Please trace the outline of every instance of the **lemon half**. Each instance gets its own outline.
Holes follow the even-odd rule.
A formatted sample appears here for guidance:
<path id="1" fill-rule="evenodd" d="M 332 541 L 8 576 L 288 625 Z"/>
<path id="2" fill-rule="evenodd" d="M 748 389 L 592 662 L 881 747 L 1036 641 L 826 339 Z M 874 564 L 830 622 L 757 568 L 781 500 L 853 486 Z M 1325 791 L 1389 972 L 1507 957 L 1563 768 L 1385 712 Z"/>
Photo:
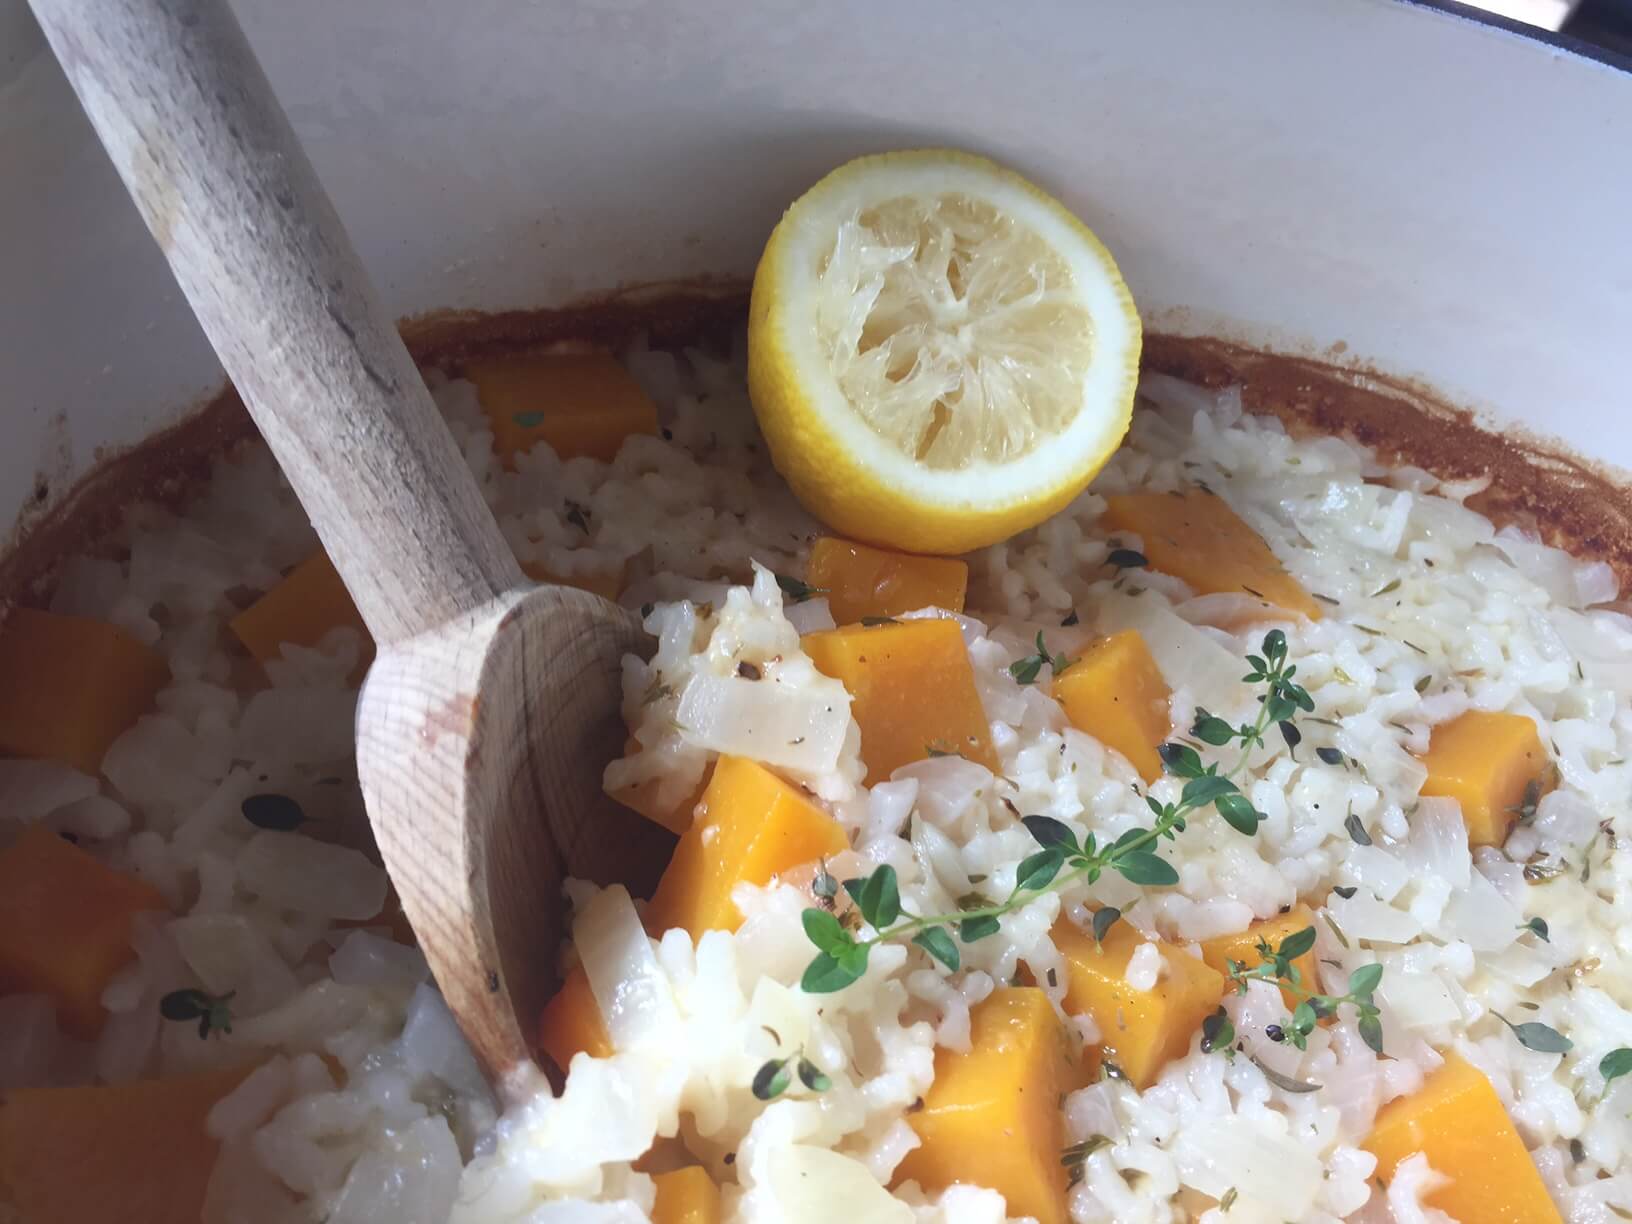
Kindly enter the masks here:
<path id="1" fill-rule="evenodd" d="M 1115 450 L 1129 425 L 1141 342 L 1139 315 L 1115 262 L 1098 238 L 1059 202 L 1023 178 L 983 158 L 947 149 L 867 156 L 836 169 L 792 205 L 772 233 L 754 278 L 749 323 L 749 389 L 776 466 L 808 509 L 834 530 L 863 541 L 913 552 L 957 553 L 994 543 L 1042 520 L 1074 499 Z"/>

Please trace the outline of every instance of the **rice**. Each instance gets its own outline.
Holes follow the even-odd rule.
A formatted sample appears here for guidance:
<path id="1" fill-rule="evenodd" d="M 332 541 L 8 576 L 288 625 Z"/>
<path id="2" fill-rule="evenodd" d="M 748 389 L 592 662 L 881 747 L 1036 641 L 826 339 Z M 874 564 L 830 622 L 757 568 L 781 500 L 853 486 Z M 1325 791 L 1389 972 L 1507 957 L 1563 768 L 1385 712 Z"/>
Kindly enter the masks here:
<path id="1" fill-rule="evenodd" d="M 1001 1221 L 1009 1209 L 992 1189 L 887 1187 L 916 1138 L 906 1119 L 934 1081 L 936 1053 L 969 1049 L 971 1008 L 1024 972 L 1060 1003 L 1064 961 L 1048 935 L 1058 918 L 1114 905 L 1143 937 L 1193 947 L 1303 900 L 1321 910 L 1316 951 L 1327 990 L 1375 960 L 1388 1058 L 1372 1053 L 1347 1010 L 1299 1049 L 1264 1036 L 1286 1013 L 1277 989 L 1260 983 L 1224 1003 L 1246 1056 L 1203 1053 L 1197 1037 L 1146 1091 L 1107 1077 L 1064 1101 L 1068 1143 L 1093 1141 L 1069 1200 L 1075 1222 L 1441 1220 L 1422 1200 L 1441 1176 L 1418 1156 L 1381 1191 L 1362 1141 L 1383 1104 L 1414 1091 L 1453 1049 L 1489 1076 L 1566 1219 L 1597 1222 L 1632 1209 L 1632 1076 L 1604 1088 L 1597 1061 L 1632 1040 L 1632 869 L 1619 852 L 1632 773 L 1632 620 L 1597 606 L 1617 597 L 1612 573 L 1490 522 L 1463 504 L 1477 487 L 1445 484 L 1338 438 L 1291 438 L 1276 421 L 1242 414 L 1239 395 L 1147 376 L 1130 438 L 1089 490 L 1046 524 L 972 556 L 968 614 L 959 617 L 1000 770 L 948 756 L 912 763 L 869 789 L 847 693 L 813 667 L 798 637 L 833 623 L 823 600 L 787 603 L 774 574 L 799 574 L 817 529 L 771 472 L 745 397 L 742 358 L 636 347 L 624 359 L 660 405 L 668 437 L 631 437 L 611 463 L 558 459 L 543 445 L 503 469 L 470 383 L 431 373 L 435 396 L 517 556 L 565 575 L 624 574 L 626 604 L 645 610 L 657 654 L 624 664 L 624 710 L 635 745 L 605 776 L 611 793 L 649 783 L 678 803 L 722 751 L 761 759 L 809 789 L 844 826 L 853 847 L 828 866 L 840 878 L 892 865 L 909 912 L 950 913 L 974 887 L 1004 897 L 1036 844 L 1017 815 L 1041 813 L 1102 844 L 1150 820 L 1145 798 L 1176 800 L 1178 779 L 1144 786 L 1125 760 L 1071 726 L 1042 686 L 1017 686 L 1007 669 L 1042 630 L 1051 649 L 1073 654 L 1098 633 L 1138 628 L 1172 688 L 1174 725 L 1187 728 L 1199 706 L 1239 724 L 1257 712 L 1241 669 L 1264 627 L 1242 629 L 1238 597 L 1206 596 L 1149 569 L 1109 575 L 1106 556 L 1142 541 L 1102 530 L 1106 494 L 1205 485 L 1229 502 L 1331 614 L 1283 628 L 1320 719 L 1295 756 L 1276 741 L 1252 751 L 1242 788 L 1266 818 L 1253 838 L 1230 833 L 1209 814 L 1163 850 L 1181 878 L 1173 889 L 1143 889 L 1114 874 L 1050 894 L 1002 918 L 998 935 L 967 946 L 952 978 L 905 945 L 880 944 L 858 983 L 828 996 L 796 988 L 813 950 L 799 923 L 806 897 L 788 881 L 735 893 L 747 920 L 736 933 L 647 935 L 622 890 L 569 883 L 578 944 L 598 1000 L 633 988 L 641 1003 L 606 1007 L 619 1052 L 575 1059 L 560 1098 L 546 1092 L 502 1119 L 417 952 L 395 940 L 381 913 L 388 886 L 369 839 L 351 764 L 357 634 L 337 629 L 316 649 L 289 647 L 264 686 L 232 645 L 226 619 L 317 546 L 286 485 L 258 445 L 224 459 L 185 516 L 138 505 L 113 541 L 122 560 L 78 557 L 65 567 L 52 608 L 116 621 L 167 656 L 173 682 L 108 753 L 99 779 L 47 762 L 0 761 L 0 834 L 40 821 L 163 891 L 176 913 L 137 928 L 137 960 L 107 987 L 108 1024 L 95 1044 L 59 1032 L 44 998 L 0 997 L 0 1088 L 129 1079 L 259 1062 L 208 1121 L 222 1148 L 204 1212 L 207 1222 L 642 1220 L 652 1208 L 653 1180 L 635 1162 L 675 1137 L 723 1183 L 728 1219 Z M 1469 709 L 1516 711 L 1538 722 L 1560 780 L 1501 852 L 1471 849 L 1455 803 L 1419 797 L 1429 731 Z M 161 996 L 191 986 L 234 995 L 233 1031 L 209 1039 L 157 1017 Z M 760 1066 L 795 1050 L 823 1071 L 831 1086 L 760 1101 L 749 1088 Z M 291 796 L 310 819 L 295 831 L 256 830 L 240 811 L 257 794 Z M 1574 1039 L 1567 1055 L 1525 1049 L 1496 1013 L 1544 1023 Z M 1164 966 L 1149 943 L 1128 967 L 1129 984 L 1148 989 Z M 1523 936 L 1532 917 L 1546 920 L 1549 943 Z M 773 684 L 735 679 L 748 660 Z M 1562 867 L 1533 884 L 1524 869 Z"/>

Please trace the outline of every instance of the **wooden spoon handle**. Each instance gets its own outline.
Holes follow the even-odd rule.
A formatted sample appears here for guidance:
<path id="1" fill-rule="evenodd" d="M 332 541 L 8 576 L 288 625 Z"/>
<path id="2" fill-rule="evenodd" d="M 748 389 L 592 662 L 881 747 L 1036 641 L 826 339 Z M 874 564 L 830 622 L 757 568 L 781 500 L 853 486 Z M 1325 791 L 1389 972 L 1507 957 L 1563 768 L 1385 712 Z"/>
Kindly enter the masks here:
<path id="1" fill-rule="evenodd" d="M 389 645 L 473 611 L 524 578 L 443 421 L 225 0 L 30 0 L 45 34 L 218 355 L 302 502 L 376 640 Z"/>

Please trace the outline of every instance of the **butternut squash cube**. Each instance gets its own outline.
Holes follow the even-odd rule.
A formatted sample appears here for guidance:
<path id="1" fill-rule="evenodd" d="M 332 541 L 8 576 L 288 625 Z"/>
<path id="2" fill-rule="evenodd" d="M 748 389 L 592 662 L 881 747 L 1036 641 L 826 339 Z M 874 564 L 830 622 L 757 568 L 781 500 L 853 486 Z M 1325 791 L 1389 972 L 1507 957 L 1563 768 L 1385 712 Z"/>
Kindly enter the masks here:
<path id="1" fill-rule="evenodd" d="M 1229 962 L 1233 961 L 1250 970 L 1265 960 L 1258 950 L 1258 943 L 1262 941 L 1277 949 L 1288 936 L 1316 925 L 1315 915 L 1306 905 L 1294 905 L 1287 913 L 1255 922 L 1242 932 L 1202 941 L 1200 945 L 1204 962 L 1222 974 L 1228 975 Z M 1291 963 L 1298 970 L 1304 990 L 1318 991 L 1318 966 L 1313 948 Z M 1283 998 L 1290 1012 L 1303 997 L 1282 986 Z"/>
<path id="2" fill-rule="evenodd" d="M 1067 981 L 1064 1009 L 1068 1015 L 1090 1014 L 1102 1035 L 1102 1056 L 1116 1063 L 1132 1083 L 1141 1090 L 1151 1085 L 1168 1062 L 1185 1054 L 1204 1019 L 1218 1007 L 1227 988 L 1224 976 L 1179 948 L 1158 945 L 1166 967 L 1153 990 L 1137 990 L 1125 980 L 1130 959 L 1145 941 L 1142 935 L 1124 920 L 1113 925 L 1100 944 L 1066 919 L 1059 920 L 1050 935 L 1067 964 Z"/>
<path id="3" fill-rule="evenodd" d="M 735 930 L 743 919 L 730 894 L 738 883 L 762 885 L 784 871 L 847 849 L 849 843 L 842 826 L 798 789 L 754 761 L 726 755 L 717 762 L 692 823 L 682 837 L 646 911 L 647 925 L 654 933 L 681 927 L 697 938 L 706 930 Z"/>
<path id="4" fill-rule="evenodd" d="M 1170 701 L 1171 693 L 1141 635 L 1135 630 L 1125 630 L 1097 642 L 1053 681 L 1053 692 L 1073 726 L 1124 756 L 1147 783 L 1156 781 L 1164 770 L 1157 749 L 1171 731 Z"/>
<path id="5" fill-rule="evenodd" d="M 1430 1075 L 1416 1093 L 1390 1102 L 1379 1111 L 1370 1134 L 1361 1146 L 1378 1158 L 1376 1175 L 1387 1183 L 1403 1159 L 1421 1151 L 1435 1171 L 1450 1179 L 1448 1184 L 1426 1195 L 1425 1203 L 1461 1221 L 1476 1221 L 1480 1224 L 1560 1224 L 1561 1216 L 1523 1142 L 1486 1076 L 1456 1053 L 1448 1051 L 1445 1063 Z"/>
<path id="6" fill-rule="evenodd" d="M 1136 533 L 1142 541 L 1143 552 L 1153 569 L 1180 578 L 1199 593 L 1239 592 L 1256 596 L 1278 607 L 1318 621 L 1323 616 L 1319 605 L 1284 568 L 1264 540 L 1218 496 L 1195 488 L 1179 493 L 1110 495 L 1103 521 L 1108 530 Z"/>
<path id="7" fill-rule="evenodd" d="M 819 671 L 842 682 L 852 698 L 852 713 L 860 726 L 867 785 L 887 780 L 896 768 L 941 753 L 956 753 L 995 771 L 999 765 L 988 738 L 988 724 L 975 686 L 972 668 L 958 623 L 948 619 L 925 619 L 873 626 L 852 626 L 805 635 L 801 643 Z"/>
<path id="8" fill-rule="evenodd" d="M 1434 728 L 1427 753 L 1420 759 L 1429 772 L 1420 794 L 1455 798 L 1459 802 L 1471 846 L 1501 846 L 1519 815 L 1527 787 L 1539 784 L 1548 761 L 1534 721 L 1521 715 L 1472 710 Z"/>
<path id="9" fill-rule="evenodd" d="M 136 913 L 167 908 L 163 895 L 140 878 L 113 870 L 42 825 L 32 825 L 0 853 L 0 993 L 11 991 L 47 994 L 54 999 L 63 1028 L 86 1040 L 99 1033 L 105 1016 L 100 997 L 110 978 L 135 956 L 129 938 Z"/>
<path id="10" fill-rule="evenodd" d="M 720 1190 L 702 1167 L 692 1166 L 654 1175 L 656 1195 L 651 1224 L 719 1224 L 722 1214 Z"/>
<path id="11" fill-rule="evenodd" d="M 542 562 L 533 561 L 520 563 L 523 572 L 536 582 L 569 586 L 601 596 L 610 601 L 616 601 L 623 588 L 624 576 L 621 565 L 617 572 L 607 572 L 566 576 L 558 575 Z"/>
<path id="12" fill-rule="evenodd" d="M 936 1051 L 934 1079 L 924 1099 L 924 1107 L 906 1119 L 921 1141 L 896 1170 L 895 1183 L 915 1180 L 932 1195 L 955 1183 L 973 1183 L 1002 1193 L 1010 1216 L 1032 1216 L 1042 1224 L 1063 1224 L 1067 1219 L 1067 1174 L 1059 1159 L 1065 1140 L 1060 1100 L 1071 1084 L 1069 1038 L 1043 990 L 1031 987 L 998 988 L 971 1012 L 971 1049 L 965 1053 Z"/>
<path id="13" fill-rule="evenodd" d="M 615 1052 L 583 967 L 575 967 L 566 977 L 559 991 L 545 1006 L 541 1015 L 538 1040 L 539 1047 L 565 1075 L 574 1056 L 581 1052 L 596 1058 L 610 1057 Z"/>
<path id="14" fill-rule="evenodd" d="M 961 560 L 896 553 L 831 537 L 822 537 L 813 544 L 806 573 L 807 584 L 826 591 L 831 614 L 839 625 L 854 623 L 865 617 L 890 617 L 931 606 L 959 612 L 963 611 L 969 566 Z"/>
<path id="15" fill-rule="evenodd" d="M 0 675 L 6 679 L 0 694 L 0 754 L 61 761 L 88 773 L 97 773 L 110 744 L 152 706 L 157 693 L 170 679 L 166 659 L 116 625 L 88 618 L 16 607 L 0 628 Z"/>
<path id="16" fill-rule="evenodd" d="M 354 682 L 360 681 L 375 653 L 373 639 L 338 573 L 321 548 L 293 569 L 275 586 L 231 620 L 230 627 L 252 656 L 263 665 L 280 657 L 285 643 L 313 649 L 333 629 L 345 627 L 357 630 L 363 640 L 358 663 L 351 676 Z"/>
<path id="17" fill-rule="evenodd" d="M 209 1109 L 243 1080 L 248 1070 L 236 1070 L 126 1083 L 14 1090 L 0 1095 L 0 1205 L 8 1204 L 28 1224 L 82 1224 L 88 1220 L 123 1224 L 174 1224 L 199 1220 L 219 1144 L 204 1129 Z"/>
<path id="18" fill-rule="evenodd" d="M 610 462 L 628 435 L 658 433 L 657 407 L 630 374 L 610 355 L 599 353 L 509 355 L 470 363 L 464 373 L 477 387 L 479 399 L 493 431 L 496 452 L 506 467 L 514 467 L 514 458 L 543 440 L 564 460 L 583 456 Z"/>

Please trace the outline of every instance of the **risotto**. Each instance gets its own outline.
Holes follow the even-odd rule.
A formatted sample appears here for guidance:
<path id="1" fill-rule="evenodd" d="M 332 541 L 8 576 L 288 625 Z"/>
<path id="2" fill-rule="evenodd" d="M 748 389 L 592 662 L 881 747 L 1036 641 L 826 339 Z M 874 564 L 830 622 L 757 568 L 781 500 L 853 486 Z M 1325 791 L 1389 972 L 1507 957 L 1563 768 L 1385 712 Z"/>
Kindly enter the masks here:
<path id="1" fill-rule="evenodd" d="M 1632 1216 L 1632 987 L 1622 953 L 1632 924 L 1626 796 L 1632 784 L 1632 634 L 1612 572 L 1492 523 L 1463 504 L 1479 490 L 1242 412 L 1240 397 L 1147 374 L 1128 440 L 1085 493 L 1038 527 L 956 561 L 897 556 L 823 534 L 771 471 L 747 400 L 743 354 L 633 346 L 612 359 L 583 353 L 502 358 L 429 378 L 467 459 L 527 572 L 600 590 L 641 613 L 658 649 L 623 666 L 626 754 L 606 768 L 606 791 L 680 837 L 655 897 L 570 882 L 573 939 L 559 953 L 564 987 L 537 1024 L 558 1087 L 502 1117 L 403 924 L 368 836 L 352 764 L 352 714 L 370 643 L 292 496 L 259 443 L 224 457 L 183 513 L 136 505 L 107 547 L 67 562 L 46 609 L 13 613 L 0 638 L 9 686 L 0 728 L 0 1212 L 24 1220 L 378 1221 L 1071 1221 L 1610 1220 Z M 542 379 L 596 414 L 564 435 L 528 397 Z"/>

